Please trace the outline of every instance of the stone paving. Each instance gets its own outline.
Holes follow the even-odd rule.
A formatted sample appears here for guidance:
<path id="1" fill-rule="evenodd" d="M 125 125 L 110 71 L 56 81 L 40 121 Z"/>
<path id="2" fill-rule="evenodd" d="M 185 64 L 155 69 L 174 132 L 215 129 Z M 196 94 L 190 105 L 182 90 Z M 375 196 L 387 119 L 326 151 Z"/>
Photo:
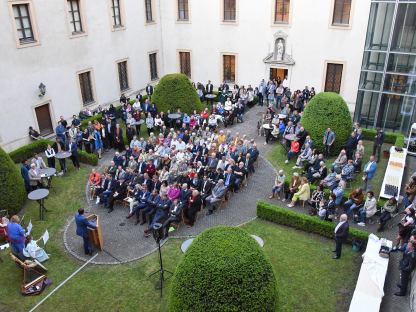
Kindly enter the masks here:
<path id="1" fill-rule="evenodd" d="M 255 138 L 260 152 L 260 156 L 255 173 L 249 178 L 247 186 L 241 190 L 239 194 L 233 194 L 226 204 L 223 209 L 216 211 L 212 216 L 206 216 L 204 211 L 200 213 L 194 227 L 190 228 L 183 226 L 177 231 L 170 233 L 171 237 L 179 238 L 192 237 L 197 235 L 207 228 L 218 225 L 230 225 L 237 226 L 248 222 L 256 218 L 256 201 L 261 200 L 266 200 L 274 181 L 275 169 L 264 157 L 272 145 L 263 145 L 264 138 L 257 136 L 257 121 L 264 110 L 264 107 L 255 106 L 245 116 L 244 123 L 237 124 L 229 128 L 233 133 L 238 132 L 242 135 L 246 134 L 248 138 Z M 97 205 L 92 201 L 87 200 L 87 187 L 86 189 L 86 212 L 99 215 L 103 231 L 104 249 L 92 263 L 99 264 L 120 264 L 140 259 L 155 251 L 157 247 L 152 237 L 145 238 L 143 232 L 146 227 L 139 225 L 135 226 L 133 218 L 128 220 L 124 218 L 129 211 L 126 207 L 116 206 L 113 212 L 109 214 L 107 210 Z M 381 307 L 381 312 L 396 311 L 409 311 L 408 297 L 397 297 L 393 295 L 397 290 L 395 285 L 399 279 L 399 272 L 397 268 L 400 254 L 396 253 L 392 255 L 386 280 L 384 296 Z M 70 220 L 64 232 L 64 240 L 67 250 L 78 259 L 84 261 L 88 259 L 83 253 L 82 240 L 75 235 L 75 226 L 74 221 Z M 416 161 L 412 158 L 406 169 L 404 183 L 415 170 Z M 398 230 L 394 227 L 383 232 L 383 237 L 393 240 Z M 107 166 L 114 153 L 108 151 L 100 162 L 100 167 Z M 378 224 L 367 225 L 365 229 L 375 233 Z M 297 206 L 292 209 L 302 213 L 307 213 L 307 208 Z M 273 199 L 272 202 L 283 207 L 287 204 Z"/>
<path id="2" fill-rule="evenodd" d="M 99 215 L 104 243 L 104 251 L 99 254 L 92 263 L 97 264 L 118 264 L 133 261 L 141 258 L 156 250 L 156 244 L 152 237 L 145 238 L 143 232 L 147 226 L 134 225 L 134 218 L 128 219 L 124 218 L 128 213 L 128 208 L 115 205 L 114 211 L 109 214 L 102 206 L 96 205 L 94 201 L 87 200 L 88 191 L 86 186 L 86 214 L 93 213 Z M 189 237 L 197 235 L 207 228 L 217 225 L 231 225 L 235 226 L 243 224 L 256 218 L 256 201 L 265 197 L 266 192 L 274 182 L 274 169 L 270 163 L 260 157 L 255 173 L 248 179 L 248 185 L 237 194 L 233 194 L 224 207 L 210 216 L 206 216 L 204 211 L 200 213 L 194 227 L 190 229 L 184 226 L 180 227 L 178 231 L 171 233 L 170 237 Z M 84 255 L 82 241 L 75 233 L 75 225 L 74 220 L 70 220 L 64 232 L 64 240 L 67 250 L 79 260 L 85 261 L 89 258 Z M 238 132 L 242 135 L 246 134 L 250 138 L 257 138 L 256 126 L 259 112 L 263 110 L 259 107 L 254 107 L 246 116 L 245 122 L 229 128 L 233 133 Z M 113 156 L 113 152 L 107 152 L 100 161 L 99 167 L 107 166 Z M 260 154 L 264 156 L 263 138 L 258 143 Z"/>

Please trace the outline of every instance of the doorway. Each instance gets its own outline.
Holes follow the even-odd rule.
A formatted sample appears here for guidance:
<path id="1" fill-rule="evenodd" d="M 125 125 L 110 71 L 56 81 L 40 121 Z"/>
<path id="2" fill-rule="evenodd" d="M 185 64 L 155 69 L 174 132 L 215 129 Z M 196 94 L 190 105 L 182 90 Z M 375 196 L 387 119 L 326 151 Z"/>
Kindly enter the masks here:
<path id="1" fill-rule="evenodd" d="M 35 111 L 40 133 L 43 136 L 53 133 L 53 127 L 50 114 L 50 109 L 49 104 L 45 104 L 35 108 Z"/>
<path id="2" fill-rule="evenodd" d="M 283 78 L 288 75 L 288 69 L 280 68 L 270 68 L 270 75 L 269 79 L 271 80 L 275 80 L 274 79 L 281 82 L 285 79 Z"/>

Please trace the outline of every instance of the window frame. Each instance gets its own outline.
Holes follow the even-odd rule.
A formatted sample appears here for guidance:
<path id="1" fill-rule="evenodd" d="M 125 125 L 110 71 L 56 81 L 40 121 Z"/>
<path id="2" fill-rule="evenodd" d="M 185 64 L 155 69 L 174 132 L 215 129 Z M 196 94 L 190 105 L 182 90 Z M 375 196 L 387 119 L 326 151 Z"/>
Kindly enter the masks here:
<path id="1" fill-rule="evenodd" d="M 154 9 L 153 0 L 144 0 L 144 4 L 145 8 L 144 13 L 145 11 L 145 23 L 147 24 L 151 24 L 155 23 L 154 12 L 153 7 Z M 149 13 L 150 15 L 150 20 L 149 17 Z M 150 9 L 149 7 L 150 5 Z"/>
<path id="2" fill-rule="evenodd" d="M 149 68 L 149 75 L 150 81 L 155 81 L 159 80 L 158 61 L 158 51 L 150 51 L 152 52 L 148 52 Z M 155 68 L 154 68 L 156 72 L 154 77 L 153 74 L 153 66 L 151 58 L 154 55 Z"/>
<path id="3" fill-rule="evenodd" d="M 352 0 L 334 0 L 333 3 L 333 11 L 332 22 L 332 26 L 344 27 L 350 25 L 351 13 L 352 4 Z M 343 20 L 346 14 L 345 9 L 346 11 L 345 6 L 349 4 L 348 19 L 348 23 L 343 22 Z M 335 20 L 336 16 L 340 17 L 341 21 L 339 22 L 335 22 Z M 337 7 L 341 7 L 341 11 L 336 13 L 336 11 Z"/>
<path id="4" fill-rule="evenodd" d="M 238 21 L 238 0 L 221 0 L 221 22 L 225 24 L 236 24 Z M 226 19 L 226 1 L 234 1 L 234 19 Z M 230 12 L 232 12 L 231 10 Z"/>
<path id="5" fill-rule="evenodd" d="M 34 6 L 32 0 L 9 0 L 8 3 L 9 14 L 12 25 L 12 28 L 15 36 L 16 48 L 20 49 L 21 48 L 26 48 L 36 46 L 41 44 L 40 37 L 38 30 L 36 15 Z M 33 40 L 25 42 L 21 41 L 15 16 L 13 6 L 17 5 L 27 5 L 28 19 L 29 17 Z"/>
<path id="6" fill-rule="evenodd" d="M 95 86 L 95 79 L 94 72 L 92 68 L 89 68 L 76 72 L 76 77 L 77 85 L 79 90 L 81 107 L 86 107 L 94 104 L 97 102 L 97 98 Z M 89 73 L 90 93 L 91 93 L 92 101 L 86 102 L 84 102 L 83 92 L 83 88 L 81 86 L 81 75 L 86 74 Z"/>
<path id="7" fill-rule="evenodd" d="M 68 9 L 67 10 L 67 17 L 68 23 L 67 21 L 69 36 L 71 38 L 75 38 L 85 36 L 87 35 L 87 24 L 85 20 L 84 12 L 85 12 L 84 4 L 84 0 L 65 0 Z M 73 1 L 78 1 L 78 5 L 80 22 L 82 30 L 82 31 L 78 32 L 74 32 L 73 29 L 73 25 L 72 18 L 70 10 L 71 8 L 69 3 Z"/>
<path id="8" fill-rule="evenodd" d="M 129 90 L 130 90 L 130 73 L 128 63 L 128 59 L 126 58 L 127 59 L 123 59 L 116 61 L 117 72 L 119 84 L 119 88 L 120 92 L 125 92 Z M 124 62 L 125 64 L 125 75 L 124 73 L 126 85 L 125 88 L 123 88 L 122 83 L 122 74 L 120 71 L 120 67 Z"/>
<path id="9" fill-rule="evenodd" d="M 290 22 L 291 2 L 290 0 L 274 0 L 273 20 L 273 23 L 280 26 L 281 25 L 288 25 Z M 284 9 L 285 3 L 287 4 L 288 8 L 287 13 L 287 21 L 282 20 L 278 20 L 276 19 L 278 10 L 278 2 L 280 2 Z M 286 3 L 287 1 L 289 3 Z M 283 18 L 283 13 L 282 16 Z"/>
<path id="10" fill-rule="evenodd" d="M 179 72 L 184 74 L 189 78 L 193 77 L 192 76 L 192 54 L 191 50 L 185 50 L 181 49 L 183 50 L 177 50 L 178 60 L 178 70 Z M 185 66 L 186 68 L 186 65 L 189 65 L 189 75 L 186 73 L 182 71 L 183 66 L 182 61 L 181 54 L 183 53 L 187 53 L 189 57 L 189 64 L 185 64 Z"/>
<path id="11" fill-rule="evenodd" d="M 220 64 L 221 68 L 221 82 L 232 83 L 237 83 L 237 72 L 238 56 L 236 53 L 232 53 L 224 52 L 225 53 L 221 53 L 221 60 Z M 234 79 L 225 79 L 225 57 L 229 56 L 227 57 L 233 57 L 234 59 Z"/>
<path id="12" fill-rule="evenodd" d="M 176 21 L 179 22 L 185 23 L 190 22 L 190 5 L 189 0 L 176 0 L 177 8 L 177 16 Z M 185 17 L 183 18 L 181 18 L 181 3 L 182 1 L 183 9 L 182 7 Z"/>
<path id="13" fill-rule="evenodd" d="M 110 0 L 111 18 L 112 28 L 115 29 L 123 28 L 124 26 L 124 17 L 122 16 L 121 3 L 123 1 L 119 0 Z M 116 13 L 116 9 L 118 10 L 118 14 L 119 24 L 117 24 L 117 19 L 116 21 L 117 16 Z M 117 1 L 118 6 L 115 6 L 115 1 Z"/>
<path id="14" fill-rule="evenodd" d="M 337 93 L 341 95 L 343 91 L 344 79 L 344 78 L 346 74 L 346 63 L 341 61 L 334 61 L 328 60 L 330 61 L 325 61 L 324 72 L 324 74 L 322 84 L 322 90 L 325 92 L 333 92 Z M 342 66 L 341 76 L 339 84 L 339 91 L 337 92 L 332 89 L 334 88 L 329 89 L 327 88 L 327 84 L 328 70 L 331 65 L 335 65 Z"/>
<path id="15" fill-rule="evenodd" d="M 335 23 L 333 22 L 335 14 L 335 6 L 338 0 L 331 0 L 330 12 L 329 17 L 329 28 L 333 29 L 346 30 L 352 30 L 353 16 L 355 4 L 355 0 L 340 0 L 343 1 L 350 1 L 350 8 L 348 24 L 341 24 Z"/>

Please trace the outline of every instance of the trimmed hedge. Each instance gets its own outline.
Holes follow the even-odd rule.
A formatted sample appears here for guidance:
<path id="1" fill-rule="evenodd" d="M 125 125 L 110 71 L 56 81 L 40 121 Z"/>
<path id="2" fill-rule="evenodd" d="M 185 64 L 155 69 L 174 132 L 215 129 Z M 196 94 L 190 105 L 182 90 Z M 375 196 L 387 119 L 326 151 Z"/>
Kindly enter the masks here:
<path id="1" fill-rule="evenodd" d="M 195 239 L 179 263 L 175 272 L 172 283 L 169 301 L 169 311 L 174 312 L 193 311 L 197 312 L 214 311 L 222 312 L 233 311 L 276 311 L 277 301 L 276 279 L 271 265 L 264 252 L 253 238 L 245 231 L 239 228 L 219 226 L 206 230 Z"/>
<path id="2" fill-rule="evenodd" d="M 161 78 L 158 84 L 155 88 L 153 96 L 151 98 L 152 103 L 155 103 L 158 110 L 159 111 L 167 112 L 169 110 L 175 113 L 178 108 L 184 113 L 192 114 L 194 110 L 201 111 L 204 107 L 200 100 L 198 95 L 187 76 L 183 74 L 168 74 Z"/>
<path id="3" fill-rule="evenodd" d="M 385 132 L 385 142 L 388 143 L 392 144 L 397 147 L 403 148 L 404 146 L 404 142 L 405 138 L 403 134 L 399 133 L 387 132 Z M 365 140 L 374 141 L 374 137 L 376 136 L 376 130 L 374 129 L 367 129 L 363 128 L 362 131 L 363 137 Z"/>
<path id="4" fill-rule="evenodd" d="M 49 144 L 53 144 L 53 142 L 49 140 L 44 139 L 42 140 L 34 141 L 31 143 L 23 146 L 9 153 L 9 155 L 14 162 L 17 163 L 21 163 L 22 161 L 32 157 L 34 153 L 42 153 L 47 149 L 47 145 Z"/>
<path id="5" fill-rule="evenodd" d="M 20 163 L 24 160 L 32 158 L 34 153 L 44 153 L 47 148 L 47 144 L 53 145 L 54 141 L 49 140 L 41 140 L 35 141 L 27 145 L 21 147 L 9 153 L 10 158 L 16 163 Z M 96 154 L 90 154 L 84 151 L 78 150 L 79 158 L 79 162 L 95 166 L 98 164 L 98 158 Z"/>
<path id="6" fill-rule="evenodd" d="M 91 154 L 84 151 L 79 150 L 78 153 L 78 158 L 81 163 L 88 164 L 93 166 L 97 166 L 98 164 L 98 156 L 95 154 Z"/>
<path id="7" fill-rule="evenodd" d="M 301 124 L 310 135 L 314 143 L 314 146 L 320 151 L 324 151 L 323 140 L 324 134 L 327 128 L 331 128 L 334 132 L 336 136 L 335 141 L 331 150 L 331 154 L 338 155 L 339 151 L 344 147 L 352 131 L 352 119 L 347 105 L 343 98 L 337 94 L 332 92 L 321 92 L 312 98 L 312 99 L 305 108 L 301 120 Z"/>
<path id="8" fill-rule="evenodd" d="M 276 223 L 292 227 L 303 231 L 317 234 L 329 238 L 334 238 L 334 231 L 336 224 L 331 222 L 319 220 L 319 218 L 299 213 L 283 208 L 261 201 L 257 202 L 257 216 L 262 219 Z M 348 242 L 358 240 L 366 242 L 369 234 L 367 232 L 355 229 L 350 227 Z"/>
<path id="9" fill-rule="evenodd" d="M 8 154 L 0 147 L 0 209 L 7 209 L 11 215 L 18 213 L 21 209 L 27 197 L 23 179 L 22 179 L 18 168 Z"/>

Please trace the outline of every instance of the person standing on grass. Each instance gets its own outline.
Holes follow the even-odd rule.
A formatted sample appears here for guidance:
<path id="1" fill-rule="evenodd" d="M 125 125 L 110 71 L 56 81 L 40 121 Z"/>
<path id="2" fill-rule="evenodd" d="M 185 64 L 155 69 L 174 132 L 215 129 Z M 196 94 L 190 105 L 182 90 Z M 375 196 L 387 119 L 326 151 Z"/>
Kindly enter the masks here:
<path id="1" fill-rule="evenodd" d="M 349 232 L 349 227 L 348 218 L 346 214 L 342 214 L 340 217 L 340 221 L 335 228 L 334 233 L 336 246 L 334 251 L 332 251 L 336 253 L 335 254 L 332 259 L 338 259 L 341 257 L 342 245 L 347 240 Z"/>
<path id="2" fill-rule="evenodd" d="M 364 187 L 363 189 L 367 191 L 370 190 L 371 190 L 371 181 L 373 178 L 377 169 L 377 164 L 375 160 L 375 156 L 371 154 L 369 162 L 364 166 L 364 176 L 363 174 Z"/>
<path id="3" fill-rule="evenodd" d="M 332 128 L 327 128 L 327 129 L 324 134 L 323 142 L 324 146 L 324 155 L 325 159 L 329 158 L 330 157 L 331 147 L 333 144 L 335 140 L 335 133 L 330 129 Z"/>
<path id="4" fill-rule="evenodd" d="M 377 163 L 381 161 L 380 160 L 381 148 L 384 142 L 384 132 L 382 129 L 378 129 L 375 137 L 373 149 L 373 155 L 376 156 L 377 154 Z"/>
<path id="5" fill-rule="evenodd" d="M 88 221 L 86 217 L 84 215 L 84 210 L 85 209 L 82 208 L 78 209 L 78 215 L 77 213 L 75 217 L 76 227 L 76 233 L 77 235 L 82 237 L 83 238 L 84 246 L 84 251 L 86 255 L 92 255 L 92 249 L 88 233 L 88 228 L 96 229 L 97 227 L 96 225 Z"/>

